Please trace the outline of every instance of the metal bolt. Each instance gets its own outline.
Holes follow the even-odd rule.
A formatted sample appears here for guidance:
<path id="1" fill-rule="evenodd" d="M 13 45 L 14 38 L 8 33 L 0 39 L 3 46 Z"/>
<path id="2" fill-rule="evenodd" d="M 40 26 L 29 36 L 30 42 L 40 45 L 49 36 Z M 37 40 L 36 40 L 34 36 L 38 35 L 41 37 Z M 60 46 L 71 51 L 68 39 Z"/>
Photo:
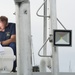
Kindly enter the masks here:
<path id="1" fill-rule="evenodd" d="M 27 10 L 26 11 L 25 9 L 24 14 L 27 14 Z"/>

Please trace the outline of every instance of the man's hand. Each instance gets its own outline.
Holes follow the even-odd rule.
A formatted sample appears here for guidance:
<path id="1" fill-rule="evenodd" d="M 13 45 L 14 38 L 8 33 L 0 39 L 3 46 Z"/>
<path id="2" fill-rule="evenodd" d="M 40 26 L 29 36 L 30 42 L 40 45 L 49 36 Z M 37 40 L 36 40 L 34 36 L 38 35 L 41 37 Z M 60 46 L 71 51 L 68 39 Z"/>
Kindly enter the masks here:
<path id="1" fill-rule="evenodd" d="M 12 35 L 10 39 L 6 40 L 1 42 L 2 45 L 8 45 L 12 42 L 16 42 L 16 35 Z"/>

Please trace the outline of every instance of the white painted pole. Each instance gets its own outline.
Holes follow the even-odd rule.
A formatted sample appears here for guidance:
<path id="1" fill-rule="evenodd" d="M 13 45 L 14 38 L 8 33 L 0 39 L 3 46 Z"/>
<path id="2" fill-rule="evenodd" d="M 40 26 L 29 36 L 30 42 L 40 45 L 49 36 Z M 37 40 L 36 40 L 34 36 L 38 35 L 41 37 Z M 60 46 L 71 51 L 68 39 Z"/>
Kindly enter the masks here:
<path id="1" fill-rule="evenodd" d="M 48 17 L 44 17 L 43 24 L 43 43 L 46 41 L 47 37 L 47 18 Z M 46 16 L 47 14 L 47 0 L 44 5 L 44 15 Z M 43 55 L 47 55 L 47 44 L 46 44 L 43 49 Z M 43 67 L 45 68 L 43 68 L 43 72 L 46 72 L 46 61 Z M 45 1 L 46 0 L 44 0 L 44 1 Z M 45 58 L 45 57 L 44 56 L 44 58 Z"/>
<path id="2" fill-rule="evenodd" d="M 20 55 L 19 53 L 20 57 L 19 55 L 20 60 L 19 64 L 20 62 L 20 75 L 31 75 L 32 68 L 31 65 L 31 57 L 32 59 L 31 54 L 31 32 L 30 19 L 30 3 L 29 2 L 27 3 L 22 3 L 20 7 L 20 37 L 19 35 L 20 39 L 20 43 L 19 41 L 20 45 L 20 48 L 19 46 L 20 50 Z"/>
<path id="3" fill-rule="evenodd" d="M 47 37 L 47 18 L 48 17 L 44 17 L 44 18 L 43 22 L 44 20 L 43 25 L 44 25 L 43 28 L 43 43 L 46 41 Z M 47 14 L 47 0 L 44 5 L 44 15 L 46 16 Z M 46 55 L 47 53 L 47 45 L 45 45 L 43 49 L 43 55 Z M 44 0 L 44 1 L 45 1 L 46 0 Z"/>
<path id="4" fill-rule="evenodd" d="M 16 37 L 17 42 L 16 40 L 17 44 L 17 59 L 18 63 L 17 61 L 18 67 L 17 65 L 18 72 L 17 70 L 17 75 L 31 75 L 32 73 L 31 58 L 32 58 L 31 55 L 31 33 L 30 18 L 30 3 L 28 2 L 23 2 L 19 3 L 16 3 L 16 11 L 17 9 L 16 13 L 17 19 L 16 31 L 16 35 L 17 39 Z"/>
<path id="5" fill-rule="evenodd" d="M 49 33 L 53 35 L 53 29 L 57 29 L 57 25 L 56 12 L 56 0 L 50 0 L 50 10 L 51 22 L 51 27 L 50 25 L 51 29 L 51 33 Z M 54 47 L 53 45 L 53 41 L 52 44 L 52 75 L 58 75 L 59 70 L 59 66 L 58 55 L 58 51 L 57 47 Z"/>

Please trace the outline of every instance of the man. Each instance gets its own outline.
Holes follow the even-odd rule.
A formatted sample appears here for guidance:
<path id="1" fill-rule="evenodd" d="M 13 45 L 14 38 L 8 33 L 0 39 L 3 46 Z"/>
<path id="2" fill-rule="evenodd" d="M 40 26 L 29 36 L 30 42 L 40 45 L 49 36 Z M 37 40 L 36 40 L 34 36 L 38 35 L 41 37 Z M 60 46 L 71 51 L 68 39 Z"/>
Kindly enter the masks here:
<path id="1" fill-rule="evenodd" d="M 5 16 L 0 16 L 0 42 L 2 46 L 7 46 L 12 48 L 14 53 L 15 56 L 16 54 L 16 36 L 15 23 L 8 23 L 8 18 Z M 15 72 L 16 72 L 16 61 L 15 59 L 14 64 L 12 71 Z"/>

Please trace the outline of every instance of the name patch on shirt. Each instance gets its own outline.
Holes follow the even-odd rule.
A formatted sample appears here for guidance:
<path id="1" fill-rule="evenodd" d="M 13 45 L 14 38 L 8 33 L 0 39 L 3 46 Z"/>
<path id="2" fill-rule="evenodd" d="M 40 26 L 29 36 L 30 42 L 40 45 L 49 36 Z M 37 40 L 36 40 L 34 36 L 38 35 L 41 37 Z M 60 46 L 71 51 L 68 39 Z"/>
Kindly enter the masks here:
<path id="1" fill-rule="evenodd" d="M 10 32 L 6 32 L 6 37 L 10 37 Z"/>

